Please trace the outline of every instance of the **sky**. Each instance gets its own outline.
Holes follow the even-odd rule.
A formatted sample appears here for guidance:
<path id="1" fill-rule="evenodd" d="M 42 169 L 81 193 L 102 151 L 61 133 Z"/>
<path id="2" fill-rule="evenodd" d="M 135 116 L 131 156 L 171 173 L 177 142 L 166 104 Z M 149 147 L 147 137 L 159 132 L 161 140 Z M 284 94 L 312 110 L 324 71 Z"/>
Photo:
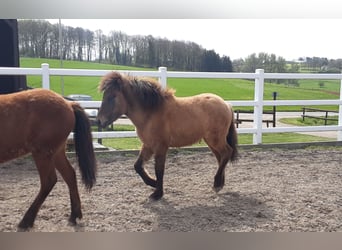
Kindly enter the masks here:
<path id="1" fill-rule="evenodd" d="M 342 19 L 290 19 L 285 19 L 60 19 L 63 25 L 75 27 L 80 27 L 94 31 L 100 29 L 107 35 L 112 31 L 121 31 L 129 35 L 151 35 L 155 37 L 166 38 L 170 40 L 177 40 L 194 42 L 209 50 L 213 49 L 222 56 L 229 56 L 232 60 L 246 57 L 253 53 L 265 52 L 271 54 L 284 57 L 287 60 L 296 60 L 300 57 L 325 57 L 329 59 L 335 59 L 342 58 L 342 45 L 341 36 Z M 58 19 L 46 19 L 52 23 L 58 23 Z"/>

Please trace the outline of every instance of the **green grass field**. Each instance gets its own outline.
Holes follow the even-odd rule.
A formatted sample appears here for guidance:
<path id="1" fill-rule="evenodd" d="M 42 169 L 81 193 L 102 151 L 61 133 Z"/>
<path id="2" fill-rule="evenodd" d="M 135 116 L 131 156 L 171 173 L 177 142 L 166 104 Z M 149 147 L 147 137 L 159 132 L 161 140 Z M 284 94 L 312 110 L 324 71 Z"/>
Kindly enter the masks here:
<path id="1" fill-rule="evenodd" d="M 100 80 L 100 77 L 93 77 L 71 76 L 63 76 L 63 80 L 61 76 L 52 76 L 50 79 L 50 88 L 54 91 L 58 93 L 62 94 L 66 96 L 72 94 L 82 94 L 89 95 L 95 100 L 101 100 L 102 96 L 97 89 L 98 84 Z M 63 68 L 72 69 L 78 69 L 113 70 L 147 70 L 143 68 L 128 67 L 117 65 L 112 65 L 95 63 L 74 61 L 63 61 Z M 60 60 L 37 58 L 21 58 L 20 63 L 21 67 L 26 68 L 40 68 L 42 63 L 48 63 L 50 68 L 60 68 Z M 27 84 L 31 87 L 37 88 L 42 86 L 42 80 L 40 76 L 27 76 Z M 64 93 L 62 93 L 62 79 L 64 83 Z"/>
<path id="2" fill-rule="evenodd" d="M 313 142 L 319 142 L 330 141 L 332 139 L 315 136 L 301 134 L 295 133 L 276 133 L 274 134 L 264 134 L 262 139 L 264 144 L 277 143 L 293 143 L 306 142 L 304 143 Z M 129 149 L 141 149 L 141 141 L 137 138 L 113 138 L 111 139 L 103 139 L 101 143 L 107 147 L 113 148 L 118 150 Z M 240 134 L 238 138 L 239 142 L 239 145 L 248 145 L 253 143 L 253 138 L 251 134 Z M 202 147 L 207 145 L 202 141 L 191 146 L 195 147 Z"/>
<path id="3" fill-rule="evenodd" d="M 280 121 L 286 124 L 289 124 L 297 126 L 323 126 L 325 125 L 325 121 L 323 119 L 311 118 L 306 117 L 303 122 L 303 120 L 302 117 L 299 117 L 295 118 L 281 118 Z M 327 121 L 327 125 L 338 125 L 338 116 L 330 116 L 327 118 L 332 119 L 336 119 L 334 120 L 329 120 Z"/>
<path id="4" fill-rule="evenodd" d="M 216 94 L 227 100 L 254 100 L 254 81 L 242 79 L 188 79 L 168 78 L 168 86 L 176 90 L 176 96 L 188 96 L 206 92 L 211 92 Z M 265 83 L 264 94 L 265 100 L 272 100 L 272 93 L 277 91 L 279 100 L 299 100 L 322 99 L 337 99 L 339 91 L 340 85 L 339 81 L 327 80 L 324 81 L 324 87 L 319 87 L 319 80 L 300 80 L 300 87 L 291 87 L 281 84 Z M 63 76 L 64 86 L 64 95 L 75 94 L 84 94 L 89 95 L 95 100 L 101 100 L 102 95 L 96 90 L 101 77 Z M 94 63 L 71 61 L 63 61 L 63 68 L 82 69 L 95 69 L 118 70 L 157 70 L 152 69 Z M 49 63 L 50 68 L 60 68 L 60 64 L 59 60 L 36 58 L 21 58 L 21 67 L 35 68 L 40 67 L 42 63 Z M 52 90 L 62 94 L 61 77 L 52 76 L 50 85 Z M 41 76 L 27 76 L 28 86 L 35 87 L 41 87 Z M 278 111 L 297 111 L 302 108 L 298 106 L 290 106 L 286 107 L 278 107 Z M 322 106 L 319 108 L 337 110 L 337 106 Z M 239 108 L 252 110 L 252 107 Z M 266 110 L 272 107 L 265 107 Z"/>
<path id="5" fill-rule="evenodd" d="M 302 134 L 294 133 L 275 133 L 273 134 L 264 134 L 262 139 L 264 144 L 275 143 L 288 143 L 309 142 L 329 141 L 332 139 Z M 108 147 L 113 148 L 118 150 L 129 149 L 141 149 L 141 141 L 137 138 L 112 138 L 110 139 L 102 139 L 102 144 Z M 250 134 L 240 134 L 238 138 L 239 145 L 247 145 L 253 143 L 253 136 Z M 135 128 L 131 125 L 114 125 L 114 131 L 133 131 Z M 202 147 L 207 145 L 202 141 L 193 145 L 195 147 Z M 290 124 L 294 121 L 289 121 Z M 295 119 L 294 117 L 290 119 Z M 96 128 L 93 129 L 96 131 Z"/>

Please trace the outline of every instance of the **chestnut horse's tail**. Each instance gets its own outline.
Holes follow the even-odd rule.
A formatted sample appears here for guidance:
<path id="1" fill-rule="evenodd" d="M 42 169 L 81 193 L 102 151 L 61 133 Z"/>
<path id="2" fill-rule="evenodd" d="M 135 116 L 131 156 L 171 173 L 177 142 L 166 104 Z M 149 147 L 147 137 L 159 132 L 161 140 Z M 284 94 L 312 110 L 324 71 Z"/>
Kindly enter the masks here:
<path id="1" fill-rule="evenodd" d="M 231 108 L 232 114 L 232 120 L 229 129 L 228 134 L 226 137 L 227 142 L 229 145 L 233 150 L 232 155 L 230 159 L 231 163 L 232 162 L 236 161 L 238 156 L 238 152 L 237 148 L 238 142 L 237 131 L 235 126 L 235 122 L 234 113 L 232 109 Z"/>
<path id="2" fill-rule="evenodd" d="M 74 130 L 74 137 L 75 149 L 78 160 L 79 166 L 81 172 L 82 180 L 88 190 L 91 189 L 96 180 L 96 163 L 91 132 L 91 128 L 89 120 L 87 115 L 79 104 L 73 102 L 72 106 L 76 120 Z"/>

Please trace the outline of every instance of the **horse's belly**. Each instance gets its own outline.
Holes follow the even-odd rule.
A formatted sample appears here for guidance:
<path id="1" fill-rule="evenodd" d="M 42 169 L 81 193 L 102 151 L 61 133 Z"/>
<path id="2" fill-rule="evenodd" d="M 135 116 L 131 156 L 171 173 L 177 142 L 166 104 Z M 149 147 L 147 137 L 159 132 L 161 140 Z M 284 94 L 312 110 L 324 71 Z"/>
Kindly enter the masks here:
<path id="1" fill-rule="evenodd" d="M 29 150 L 25 148 L 19 148 L 19 147 L 14 149 L 12 148 L 2 148 L 0 151 L 0 163 L 6 162 L 19 157 L 25 155 L 29 153 Z"/>
<path id="2" fill-rule="evenodd" d="M 178 147 L 189 146 L 194 144 L 198 142 L 202 139 L 202 135 L 199 133 L 194 132 L 196 131 L 190 131 L 186 133 L 180 133 L 174 134 L 170 136 L 170 146 L 173 147 Z"/>

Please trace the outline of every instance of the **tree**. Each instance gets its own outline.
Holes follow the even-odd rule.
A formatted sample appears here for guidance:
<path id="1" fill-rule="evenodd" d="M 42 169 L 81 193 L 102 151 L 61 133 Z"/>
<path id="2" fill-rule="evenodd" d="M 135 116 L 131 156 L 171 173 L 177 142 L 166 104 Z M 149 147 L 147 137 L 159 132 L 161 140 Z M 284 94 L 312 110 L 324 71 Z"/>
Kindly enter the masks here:
<path id="1" fill-rule="evenodd" d="M 48 56 L 47 48 L 49 48 L 48 43 L 48 36 L 52 26 L 49 22 L 41 20 L 25 20 L 24 22 L 18 21 L 19 38 L 19 42 L 20 54 L 23 54 L 27 56 L 34 57 L 39 57 L 44 58 Z"/>
<path id="2" fill-rule="evenodd" d="M 155 67 L 156 65 L 156 51 L 154 38 L 151 35 L 147 37 L 148 47 L 148 65 L 151 67 Z"/>
<path id="3" fill-rule="evenodd" d="M 232 62 L 231 61 L 229 57 L 225 56 L 224 55 L 221 59 L 221 71 L 226 72 L 232 72 L 233 70 Z"/>
<path id="4" fill-rule="evenodd" d="M 203 52 L 202 61 L 201 70 L 210 72 L 221 71 L 221 60 L 218 54 L 213 50 L 205 50 L 204 54 Z"/>
<path id="5" fill-rule="evenodd" d="M 255 53 L 254 53 L 250 55 L 244 60 L 244 64 L 242 68 L 242 72 L 249 72 L 254 73 L 256 69 L 261 68 L 261 66 L 258 58 L 257 58 Z"/>
<path id="6" fill-rule="evenodd" d="M 77 38 L 77 60 L 79 61 L 83 61 L 83 48 L 85 44 L 85 31 L 81 28 L 77 27 L 75 30 Z"/>
<path id="7" fill-rule="evenodd" d="M 98 50 L 98 60 L 100 64 L 103 60 L 103 50 L 104 46 L 103 39 L 104 41 L 103 37 L 103 33 L 101 29 L 99 29 L 95 31 L 95 38 L 97 42 Z M 96 56 L 96 51 L 95 53 L 95 58 Z"/>
<path id="8" fill-rule="evenodd" d="M 240 58 L 239 59 L 235 59 L 232 63 L 232 66 L 235 72 L 243 72 L 244 63 L 244 59 Z"/>
<path id="9" fill-rule="evenodd" d="M 94 44 L 94 33 L 89 30 L 86 30 L 84 36 L 85 34 L 85 39 L 86 51 L 87 61 L 91 61 L 92 59 L 92 55 Z"/>

